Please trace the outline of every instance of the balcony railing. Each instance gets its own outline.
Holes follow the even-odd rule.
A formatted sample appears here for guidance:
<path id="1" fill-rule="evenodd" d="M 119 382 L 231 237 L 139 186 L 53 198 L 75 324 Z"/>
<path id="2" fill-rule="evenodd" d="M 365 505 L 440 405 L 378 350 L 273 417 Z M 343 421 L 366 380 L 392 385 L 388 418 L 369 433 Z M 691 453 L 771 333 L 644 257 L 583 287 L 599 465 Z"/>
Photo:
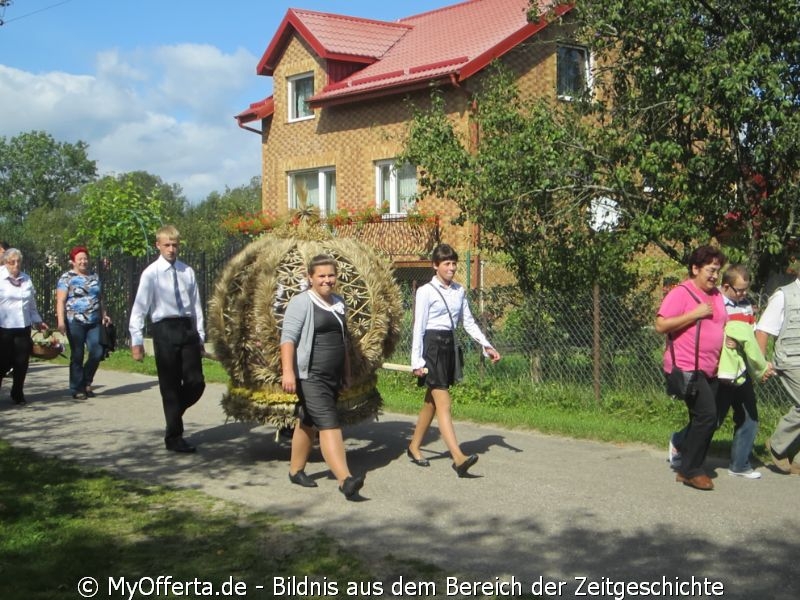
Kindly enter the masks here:
<path id="1" fill-rule="evenodd" d="M 439 221 L 437 215 L 422 218 L 417 215 L 379 215 L 376 219 L 369 221 L 355 221 L 339 223 L 329 219 L 328 223 L 336 236 L 353 238 L 367 244 L 396 261 L 415 261 L 423 258 L 428 259 L 433 249 L 440 241 Z"/>

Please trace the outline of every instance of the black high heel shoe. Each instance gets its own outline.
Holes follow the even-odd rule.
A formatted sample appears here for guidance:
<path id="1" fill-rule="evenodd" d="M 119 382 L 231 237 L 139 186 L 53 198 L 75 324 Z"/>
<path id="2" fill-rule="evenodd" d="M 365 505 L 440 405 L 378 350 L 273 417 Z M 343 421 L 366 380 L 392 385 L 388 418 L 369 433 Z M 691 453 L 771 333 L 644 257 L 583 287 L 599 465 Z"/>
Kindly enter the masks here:
<path id="1" fill-rule="evenodd" d="M 418 458 L 420 459 L 415 458 L 410 449 L 411 448 L 407 448 L 407 455 L 411 462 L 416 465 L 422 467 L 429 467 L 430 465 L 429 461 L 424 458 Z"/>

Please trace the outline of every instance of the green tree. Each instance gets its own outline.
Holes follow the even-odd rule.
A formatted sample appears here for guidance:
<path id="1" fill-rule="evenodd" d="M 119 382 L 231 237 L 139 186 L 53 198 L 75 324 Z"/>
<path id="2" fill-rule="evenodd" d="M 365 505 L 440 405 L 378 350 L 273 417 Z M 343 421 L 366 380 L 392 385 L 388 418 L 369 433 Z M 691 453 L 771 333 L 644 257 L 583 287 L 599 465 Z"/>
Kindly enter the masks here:
<path id="1" fill-rule="evenodd" d="M 168 184 L 160 177 L 144 171 L 134 171 L 123 174 L 125 179 L 131 181 L 142 196 L 147 197 L 155 197 L 162 203 L 162 219 L 164 223 L 175 223 L 183 217 L 188 206 L 188 202 L 183 193 L 181 186 L 177 184 Z"/>
<path id="2" fill-rule="evenodd" d="M 12 225 L 19 225 L 35 209 L 51 209 L 56 207 L 62 195 L 75 191 L 82 185 L 96 178 L 96 161 L 89 160 L 87 154 L 88 145 L 81 141 L 76 143 L 56 142 L 50 134 L 42 131 L 33 131 L 10 138 L 0 137 L 0 220 Z"/>
<path id="3" fill-rule="evenodd" d="M 587 45 L 593 57 L 592 89 L 568 102 L 553 99 L 522 102 L 508 74 L 492 75 L 475 95 L 473 122 L 478 141 L 471 147 L 450 122 L 441 96 L 429 111 L 417 113 L 409 131 L 405 158 L 419 166 L 422 192 L 454 200 L 462 210 L 462 216 L 484 228 L 483 245 L 506 252 L 521 284 L 533 291 L 541 284 L 554 289 L 574 289 L 595 277 L 604 281 L 606 289 L 624 288 L 628 275 L 614 265 L 624 265 L 629 254 L 654 243 L 680 264 L 696 244 L 717 238 L 733 258 L 750 263 L 762 282 L 770 268 L 799 250 L 800 224 L 800 16 L 796 0 L 749 3 L 731 0 L 583 0 L 562 18 L 576 34 L 567 41 Z M 614 232 L 594 231 L 592 207 L 601 204 L 615 206 L 619 218 Z"/>
<path id="4" fill-rule="evenodd" d="M 800 195 L 800 9 L 797 0 L 772 0 L 756 3 L 739 0 L 583 0 L 577 3 L 578 39 L 592 50 L 596 66 L 590 114 L 601 124 L 594 147 L 599 158 L 597 175 L 627 215 L 631 236 L 660 245 L 669 255 L 681 262 L 696 242 L 718 237 L 737 259 L 745 259 L 763 279 L 770 268 L 798 250 Z"/>
<path id="5" fill-rule="evenodd" d="M 90 248 L 94 254 L 103 255 L 118 253 L 136 256 L 146 255 L 151 248 L 154 232 L 162 224 L 163 202 L 158 196 L 158 189 L 150 189 L 148 194 L 136 183 L 142 180 L 135 174 L 125 174 L 117 176 L 107 176 L 86 186 L 83 190 L 81 201 L 82 211 L 76 222 L 76 230 L 70 243 L 84 243 Z"/>
<path id="6" fill-rule="evenodd" d="M 181 233 L 183 244 L 192 250 L 213 253 L 219 251 L 232 241 L 230 235 L 221 227 L 223 220 L 232 215 L 243 215 L 256 213 L 261 210 L 261 177 L 253 177 L 248 184 L 231 189 L 226 187 L 224 193 L 212 192 L 200 204 L 188 206 L 183 216 L 174 222 Z"/>
<path id="7" fill-rule="evenodd" d="M 407 139 L 403 159 L 420 166 L 419 183 L 423 192 L 452 200 L 461 208 L 460 223 L 469 220 L 480 225 L 483 231 L 481 242 L 484 248 L 505 254 L 524 292 L 532 293 L 541 288 L 571 290 L 602 278 L 609 287 L 627 288 L 627 278 L 618 265 L 629 252 L 614 233 L 592 228 L 593 203 L 606 195 L 606 190 L 595 183 L 596 158 L 591 149 L 593 130 L 574 104 L 553 105 L 545 100 L 521 101 L 510 71 L 497 67 L 476 97 L 476 109 L 472 117 L 479 133 L 476 147 L 472 148 L 465 137 L 459 135 L 447 115 L 443 95 L 434 92 L 430 111 L 416 111 Z"/>

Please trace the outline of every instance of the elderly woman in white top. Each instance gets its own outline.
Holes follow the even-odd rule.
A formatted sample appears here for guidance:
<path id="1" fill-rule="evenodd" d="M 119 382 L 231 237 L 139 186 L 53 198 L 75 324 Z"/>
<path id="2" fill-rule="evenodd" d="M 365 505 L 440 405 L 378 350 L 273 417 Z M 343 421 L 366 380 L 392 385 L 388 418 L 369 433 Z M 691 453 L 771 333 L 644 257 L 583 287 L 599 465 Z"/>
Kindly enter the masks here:
<path id="1" fill-rule="evenodd" d="M 11 398 L 14 403 L 20 405 L 26 402 L 23 391 L 24 382 L 27 374 L 32 345 L 31 328 L 43 329 L 47 328 L 38 312 L 35 300 L 35 289 L 29 276 L 21 271 L 23 254 L 16 248 L 10 248 L 5 252 L 4 259 L 5 268 L 0 279 L 0 377 L 13 367 L 13 382 L 11 392 Z"/>

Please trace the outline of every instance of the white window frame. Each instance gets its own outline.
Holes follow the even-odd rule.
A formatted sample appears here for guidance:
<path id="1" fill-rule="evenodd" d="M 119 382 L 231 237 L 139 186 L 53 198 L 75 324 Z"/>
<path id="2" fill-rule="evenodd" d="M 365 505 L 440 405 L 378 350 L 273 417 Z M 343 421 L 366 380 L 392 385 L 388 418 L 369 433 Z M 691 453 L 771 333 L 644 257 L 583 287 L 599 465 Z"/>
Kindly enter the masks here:
<path id="1" fill-rule="evenodd" d="M 311 81 L 311 90 L 309 97 L 313 96 L 314 92 L 314 76 L 313 71 L 292 76 L 287 78 L 288 117 L 288 121 L 292 122 L 308 120 L 314 118 L 314 111 L 310 106 L 306 106 L 307 112 L 297 110 L 298 103 L 297 92 L 300 82 Z"/>
<path id="2" fill-rule="evenodd" d="M 398 174 L 397 160 L 394 159 L 384 160 L 375 161 L 375 187 L 376 209 L 380 212 L 382 212 L 384 202 L 388 203 L 389 208 L 388 215 L 406 215 L 413 204 L 413 199 L 417 192 L 417 185 L 416 168 L 411 165 L 402 165 L 401 168 L 413 168 L 414 176 L 414 192 L 409 198 L 402 198 L 400 194 L 400 185 L 401 179 Z M 384 187 L 384 174 L 388 172 L 388 199 Z M 401 206 L 405 199 L 406 207 Z"/>
<path id="3" fill-rule="evenodd" d="M 591 92 L 593 87 L 592 74 L 592 59 L 588 47 L 572 44 L 558 44 L 556 54 L 557 67 L 556 70 L 556 87 L 557 97 L 562 100 L 571 101 L 577 98 L 571 94 L 561 92 L 562 69 L 566 69 L 569 65 L 564 64 L 561 56 L 562 51 L 569 50 L 578 51 L 583 53 L 582 68 L 585 87 L 586 91 Z"/>
<path id="4" fill-rule="evenodd" d="M 310 203 L 307 202 L 307 206 L 317 206 L 320 211 L 320 217 L 324 218 L 331 214 L 335 213 L 337 209 L 336 188 L 336 171 L 334 167 L 327 167 L 318 169 L 309 169 L 294 171 L 287 173 L 288 193 L 288 205 L 289 209 L 295 209 L 300 208 L 299 198 L 296 192 L 296 178 L 299 176 L 312 176 L 316 173 L 318 196 L 316 200 Z"/>

